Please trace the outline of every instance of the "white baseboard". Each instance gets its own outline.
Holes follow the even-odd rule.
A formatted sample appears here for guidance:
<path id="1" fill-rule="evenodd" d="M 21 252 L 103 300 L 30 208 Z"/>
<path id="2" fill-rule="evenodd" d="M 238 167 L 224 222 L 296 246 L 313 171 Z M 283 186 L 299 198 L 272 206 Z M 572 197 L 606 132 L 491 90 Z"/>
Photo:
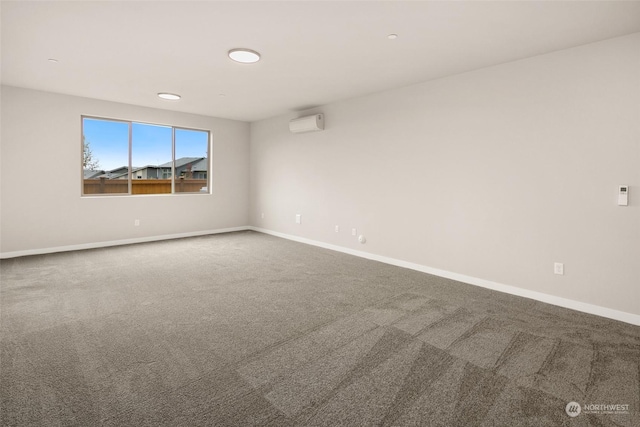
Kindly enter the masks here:
<path id="1" fill-rule="evenodd" d="M 63 246 L 20 251 L 6 252 L 0 253 L 0 259 L 5 259 L 33 255 L 37 255 L 71 251 L 91 249 L 140 243 L 174 239 L 224 233 L 238 231 L 243 231 L 251 229 L 249 226 L 236 227 L 221 229 L 180 233 L 176 234 L 153 236 L 118 240 Z"/>
<path id="2" fill-rule="evenodd" d="M 164 235 L 73 245 L 0 253 L 0 259 L 5 259 L 23 256 L 47 254 L 51 253 L 90 249 L 181 238 L 216 234 L 239 231 L 251 230 L 298 242 L 381 262 L 430 274 L 506 293 L 531 299 L 574 310 L 616 320 L 635 325 L 640 326 L 640 315 L 630 313 L 529 290 L 439 269 L 388 257 L 374 254 L 300 237 L 251 226 L 238 227 Z"/>
<path id="3" fill-rule="evenodd" d="M 531 299 L 582 312 L 616 320 L 634 325 L 640 326 L 640 315 L 620 311 L 608 308 L 529 290 L 452 272 L 383 256 L 360 251 L 322 242 L 291 235 L 251 226 L 247 229 L 298 242 L 320 247 L 356 256 L 426 273 L 510 294 Z"/>

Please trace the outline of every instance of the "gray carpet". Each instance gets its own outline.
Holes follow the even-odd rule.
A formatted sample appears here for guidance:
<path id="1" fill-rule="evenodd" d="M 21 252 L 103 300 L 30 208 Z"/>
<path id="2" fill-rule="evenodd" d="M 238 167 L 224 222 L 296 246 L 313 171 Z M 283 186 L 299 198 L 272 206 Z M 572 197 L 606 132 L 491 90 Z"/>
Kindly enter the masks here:
<path id="1" fill-rule="evenodd" d="M 238 233 L 5 260 L 1 261 L 1 425 L 6 426 L 516 426 L 640 426 L 640 328 L 634 326 L 253 232 Z M 592 407 L 571 419 L 564 411 L 569 401 L 585 404 L 628 404 L 628 410 L 605 413 Z"/>

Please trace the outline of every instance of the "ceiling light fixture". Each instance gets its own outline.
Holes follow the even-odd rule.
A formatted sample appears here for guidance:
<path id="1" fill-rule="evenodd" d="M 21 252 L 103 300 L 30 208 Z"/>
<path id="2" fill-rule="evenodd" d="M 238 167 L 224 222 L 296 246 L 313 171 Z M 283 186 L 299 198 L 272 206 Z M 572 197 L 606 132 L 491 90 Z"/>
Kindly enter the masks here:
<path id="1" fill-rule="evenodd" d="M 240 63 L 254 63 L 260 61 L 260 54 L 257 52 L 249 49 L 243 48 L 237 48 L 229 51 L 228 56 L 233 60 Z"/>
<path id="2" fill-rule="evenodd" d="M 394 40 L 398 38 L 398 35 L 393 33 L 387 36 L 388 39 L 393 40 Z"/>
<path id="3" fill-rule="evenodd" d="M 181 98 L 181 96 L 176 94 L 168 93 L 158 93 L 157 96 L 163 99 L 168 100 L 173 100 L 171 101 L 180 100 Z"/>
<path id="4" fill-rule="evenodd" d="M 58 60 L 53 58 L 49 58 L 48 61 L 52 63 L 56 63 L 60 62 Z"/>

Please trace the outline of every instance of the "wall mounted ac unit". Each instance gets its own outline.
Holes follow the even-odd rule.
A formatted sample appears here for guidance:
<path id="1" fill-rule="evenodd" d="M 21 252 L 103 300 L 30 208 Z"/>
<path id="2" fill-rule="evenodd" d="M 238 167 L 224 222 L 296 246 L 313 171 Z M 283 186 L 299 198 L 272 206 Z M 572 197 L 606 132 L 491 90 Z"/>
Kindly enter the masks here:
<path id="1" fill-rule="evenodd" d="M 315 131 L 320 131 L 324 129 L 324 119 L 323 114 L 315 114 L 290 120 L 289 124 L 289 128 L 292 133 L 299 133 Z"/>

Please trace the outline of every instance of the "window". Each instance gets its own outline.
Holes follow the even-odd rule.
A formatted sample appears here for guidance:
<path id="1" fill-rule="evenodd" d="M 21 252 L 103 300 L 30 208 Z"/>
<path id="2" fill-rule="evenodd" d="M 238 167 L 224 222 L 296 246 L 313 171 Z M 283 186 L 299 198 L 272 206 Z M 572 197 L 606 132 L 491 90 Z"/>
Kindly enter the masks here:
<path id="1" fill-rule="evenodd" d="M 208 164 L 208 133 L 186 129 L 175 129 L 175 171 L 174 176 L 176 177 L 175 184 L 175 192 L 189 192 L 191 182 L 198 181 L 207 180 Z"/>
<path id="2" fill-rule="evenodd" d="M 198 193 L 209 193 L 209 156 L 211 144 L 209 131 L 134 122 L 88 117 L 82 116 L 82 143 L 83 195 L 101 195 L 116 194 L 120 195 Z"/>

